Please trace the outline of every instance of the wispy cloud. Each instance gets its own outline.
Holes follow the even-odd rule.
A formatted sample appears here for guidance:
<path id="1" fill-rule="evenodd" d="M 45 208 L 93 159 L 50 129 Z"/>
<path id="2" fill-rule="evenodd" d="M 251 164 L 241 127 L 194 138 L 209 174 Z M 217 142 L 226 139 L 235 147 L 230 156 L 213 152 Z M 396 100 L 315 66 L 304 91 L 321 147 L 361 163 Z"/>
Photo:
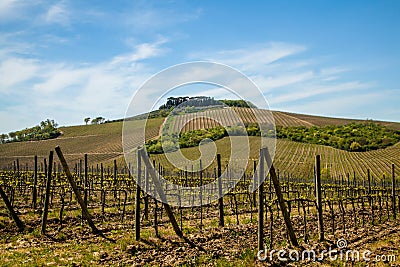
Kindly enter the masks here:
<path id="1" fill-rule="evenodd" d="M 149 72 L 147 65 L 139 62 L 162 54 L 165 40 L 152 43 L 138 44 L 131 53 L 116 56 L 104 62 L 88 64 L 74 64 L 61 62 L 55 63 L 42 62 L 38 59 L 19 58 L 14 56 L 0 59 L 0 76 L 9 78 L 0 80 L 0 94 L 4 112 L 10 114 L 3 122 L 7 127 L 6 131 L 12 130 L 15 125 L 12 120 L 20 121 L 21 128 L 26 126 L 26 121 L 20 118 L 29 117 L 31 121 L 39 121 L 50 116 L 62 124 L 80 123 L 83 116 L 95 116 L 100 115 L 110 118 L 119 118 L 123 117 L 125 110 L 132 95 L 142 82 L 151 75 L 153 71 Z M 14 104 L 10 107 L 4 106 L 11 99 Z"/>
<path id="2" fill-rule="evenodd" d="M 274 42 L 269 43 L 259 44 L 241 49 L 229 50 L 224 50 L 216 52 L 210 52 L 194 53 L 189 55 L 189 58 L 196 59 L 205 59 L 223 63 L 237 68 L 246 72 L 253 72 L 263 70 L 268 65 L 279 60 L 305 51 L 305 47 L 300 45 L 295 45 L 286 43 Z"/>
<path id="3" fill-rule="evenodd" d="M 16 0 L 4 0 L 0 2 L 0 15 L 3 15 L 9 12 L 14 9 L 17 2 Z"/>
<path id="4" fill-rule="evenodd" d="M 14 0 L 0 0 L 0 22 L 24 21 L 32 23 L 36 17 L 38 10 L 40 10 L 42 5 L 47 4 L 42 0 L 32 0 L 28 1 Z"/>
<path id="5" fill-rule="evenodd" d="M 4 77 L 0 81 L 0 93 L 8 93 L 12 92 L 13 88 L 18 85 L 35 77 L 40 68 L 37 60 L 12 57 L 7 59 L 0 62 L 0 77 Z"/>
<path id="6" fill-rule="evenodd" d="M 398 90 L 385 90 L 382 92 L 351 92 L 344 97 L 339 92 L 335 97 L 325 98 L 310 101 L 306 103 L 299 103 L 287 106 L 287 110 L 302 110 L 304 113 L 309 114 L 337 117 L 343 117 L 363 119 L 375 119 L 386 114 L 390 114 L 393 110 L 381 107 L 390 101 L 390 99 L 396 96 Z M 375 111 L 367 115 L 363 112 L 363 108 L 366 104 L 370 109 Z M 339 97 L 341 101 L 337 101 Z"/>
<path id="7" fill-rule="evenodd" d="M 134 46 L 134 50 L 130 53 L 122 55 L 116 56 L 111 62 L 111 64 L 122 64 L 126 63 L 135 62 L 160 55 L 166 51 L 166 49 L 161 47 L 163 44 L 167 42 L 166 38 L 163 37 L 161 38 L 155 42 L 151 43 L 143 43 L 135 45 Z"/>
<path id="8" fill-rule="evenodd" d="M 189 57 L 194 59 L 205 58 L 232 66 L 241 70 L 253 80 L 264 94 L 273 109 L 278 109 L 289 110 L 294 107 L 293 112 L 301 112 L 305 113 L 311 111 L 305 107 L 309 105 L 313 106 L 316 99 L 335 102 L 342 102 L 344 97 L 358 95 L 365 96 L 368 90 L 378 85 L 370 81 L 361 81 L 345 77 L 353 71 L 350 67 L 345 66 L 329 65 L 328 57 L 322 58 L 308 58 L 304 55 L 308 48 L 302 45 L 274 42 L 272 43 L 259 44 L 239 49 L 218 51 L 213 53 L 199 52 L 195 54 L 190 54 Z M 324 109 L 334 108 L 334 105 L 327 105 Z M 347 106 L 347 109 L 350 113 L 351 108 Z M 294 103 L 302 103 L 304 104 L 298 105 Z M 346 108 L 341 110 L 345 112 Z"/>
<path id="9" fill-rule="evenodd" d="M 8 0 L 3 0 L 1 1 L 0 2 L 0 20 L 7 20 L 15 18 L 14 16 L 26 5 L 29 3 L 23 3 L 26 2 L 30 2 L 28 1 Z"/>
<path id="10" fill-rule="evenodd" d="M 52 23 L 59 24 L 63 26 L 70 26 L 70 13 L 68 9 L 67 5 L 65 1 L 61 1 L 49 7 L 47 11 L 44 15 L 44 21 L 48 23 Z"/>
<path id="11" fill-rule="evenodd" d="M 293 101 L 297 101 L 317 96 L 332 93 L 349 92 L 356 90 L 369 88 L 374 84 L 370 83 L 365 83 L 357 81 L 351 82 L 337 83 L 329 85 L 320 85 L 322 84 L 311 86 L 311 85 L 304 88 L 297 86 L 290 92 L 286 92 L 278 96 L 271 98 L 271 104 L 277 105 L 276 104 L 292 102 Z"/>
<path id="12" fill-rule="evenodd" d="M 275 88 L 284 87 L 290 85 L 297 84 L 297 83 L 312 79 L 314 77 L 314 73 L 313 72 L 309 70 L 309 71 L 300 72 L 300 73 L 283 74 L 280 76 L 266 76 L 261 74 L 253 75 L 252 76 L 253 80 L 257 83 L 264 92 L 267 92 Z"/>
<path id="13" fill-rule="evenodd" d="M 193 10 L 187 10 L 184 12 L 180 12 L 176 9 L 169 6 L 155 5 L 149 1 L 135 1 L 129 9 L 128 7 L 122 17 L 125 24 L 133 29 L 142 31 L 143 30 L 149 31 L 153 31 L 168 27 L 174 26 L 185 22 L 195 20 L 199 18 L 202 14 L 203 10 L 201 8 L 197 8 Z"/>

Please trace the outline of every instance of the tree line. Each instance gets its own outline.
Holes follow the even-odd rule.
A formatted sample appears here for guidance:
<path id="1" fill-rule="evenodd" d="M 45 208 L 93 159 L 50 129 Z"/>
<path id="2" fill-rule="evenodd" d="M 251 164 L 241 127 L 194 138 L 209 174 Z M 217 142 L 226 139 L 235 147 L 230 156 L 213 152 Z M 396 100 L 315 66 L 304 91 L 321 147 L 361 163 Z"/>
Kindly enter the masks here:
<path id="1" fill-rule="evenodd" d="M 176 107 L 202 107 L 217 106 L 221 107 L 224 105 L 231 107 L 255 108 L 256 106 L 249 101 L 241 100 L 216 100 L 212 97 L 204 96 L 199 96 L 191 97 L 186 96 L 182 97 L 171 97 L 167 98 L 167 102 L 159 107 L 159 110 L 170 110 Z"/>
<path id="2" fill-rule="evenodd" d="M 90 124 L 100 124 L 105 123 L 105 118 L 104 118 L 100 116 L 92 119 L 89 117 L 85 118 L 84 121 L 86 125 L 90 122 L 92 123 Z"/>
<path id="3" fill-rule="evenodd" d="M 11 132 L 7 134 L 0 134 L 0 143 L 20 142 L 23 141 L 33 141 L 50 139 L 58 137 L 61 133 L 58 128 L 58 124 L 53 120 L 48 119 L 40 122 L 40 124 L 33 127 L 22 130 Z"/>

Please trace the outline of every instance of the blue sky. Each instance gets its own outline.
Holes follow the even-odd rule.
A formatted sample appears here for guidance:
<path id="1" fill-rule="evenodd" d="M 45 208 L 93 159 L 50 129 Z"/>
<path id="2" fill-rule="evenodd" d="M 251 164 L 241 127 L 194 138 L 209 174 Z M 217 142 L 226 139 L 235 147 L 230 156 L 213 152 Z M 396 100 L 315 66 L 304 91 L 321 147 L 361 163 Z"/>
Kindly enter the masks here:
<path id="1" fill-rule="evenodd" d="M 0 133 L 32 126 L 47 118 L 55 119 L 60 125 L 82 124 L 84 118 L 102 116 L 108 119 L 122 118 L 135 91 L 152 75 L 171 65 L 197 60 L 214 61 L 232 66 L 250 77 L 260 88 L 273 110 L 277 110 L 330 116 L 399 121 L 400 17 L 400 1 L 392 1 L 158 1 L 49 1 L 41 0 L 23 1 L 1 0 L 0 8 Z"/>

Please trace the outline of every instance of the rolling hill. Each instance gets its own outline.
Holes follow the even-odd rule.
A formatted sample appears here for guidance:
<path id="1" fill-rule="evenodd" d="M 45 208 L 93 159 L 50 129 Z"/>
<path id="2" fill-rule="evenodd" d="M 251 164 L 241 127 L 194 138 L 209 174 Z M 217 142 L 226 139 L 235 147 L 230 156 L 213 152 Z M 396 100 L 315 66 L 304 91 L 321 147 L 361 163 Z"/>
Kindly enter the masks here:
<path id="1" fill-rule="evenodd" d="M 15 159 L 19 160 L 21 169 L 32 166 L 34 154 L 43 159 L 57 144 L 61 147 L 69 163 L 73 164 L 82 159 L 84 154 L 88 154 L 90 164 L 94 165 L 101 162 L 111 164 L 112 160 L 117 159 L 119 164 L 124 164 L 121 145 L 122 121 L 98 125 L 87 125 L 64 127 L 60 128 L 62 135 L 55 139 L 40 141 L 9 143 L 0 145 L 0 168 L 11 168 Z M 348 152 L 324 146 L 293 142 L 286 140 L 277 140 L 276 153 L 274 163 L 281 173 L 289 173 L 294 176 L 307 178 L 312 176 L 314 156 L 321 153 L 322 159 L 323 173 L 334 176 L 345 175 L 355 173 L 357 177 L 365 177 L 368 167 L 374 177 L 388 176 L 390 172 L 390 164 L 395 163 L 398 167 L 400 163 L 400 144 L 374 151 L 364 152 Z M 272 111 L 276 125 L 285 126 L 302 126 L 309 127 L 315 125 L 341 125 L 353 122 L 362 122 L 362 120 L 357 120 L 314 116 L 276 111 Z M 201 128 L 208 128 L 215 127 L 215 121 L 208 119 L 196 119 L 185 123 L 191 114 L 176 116 L 174 127 L 181 128 L 185 131 Z M 155 118 L 149 120 L 147 124 L 146 139 L 157 138 L 165 118 Z M 236 122 L 226 109 L 206 111 L 226 125 Z M 247 108 L 234 108 L 245 123 L 255 122 L 255 115 Z M 224 157 L 224 147 L 228 147 L 229 139 L 225 138 L 216 142 Z M 266 122 L 271 119 L 267 112 L 260 110 L 256 110 L 257 116 Z M 394 129 L 400 129 L 400 123 L 390 122 L 376 122 Z M 196 155 L 196 148 L 183 149 L 183 153 L 189 155 Z M 155 159 L 166 165 L 164 155 L 156 155 Z M 258 142 L 256 138 L 249 138 L 253 146 Z M 252 151 L 251 157 L 257 159 L 257 151 Z M 396 168 L 396 174 L 400 175 L 399 168 Z"/>

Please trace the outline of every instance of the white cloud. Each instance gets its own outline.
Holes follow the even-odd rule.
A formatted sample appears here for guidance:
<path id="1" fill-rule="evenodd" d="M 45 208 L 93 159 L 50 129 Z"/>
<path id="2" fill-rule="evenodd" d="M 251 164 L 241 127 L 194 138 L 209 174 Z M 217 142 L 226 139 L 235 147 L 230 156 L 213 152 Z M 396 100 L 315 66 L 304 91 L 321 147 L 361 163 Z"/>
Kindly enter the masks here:
<path id="1" fill-rule="evenodd" d="M 70 26 L 70 14 L 66 4 L 64 1 L 62 1 L 58 3 L 51 6 L 50 7 L 47 11 L 44 17 L 45 22 L 59 24 L 63 26 Z"/>
<path id="2" fill-rule="evenodd" d="M 33 87 L 37 92 L 46 94 L 50 93 L 54 93 L 72 86 L 82 85 L 85 81 L 89 75 L 90 69 L 86 68 L 80 68 L 66 67 L 63 65 L 57 66 L 56 64 L 51 66 L 45 66 L 43 69 L 43 74 L 41 74 L 42 78 L 42 82 L 35 83 Z"/>
<path id="3" fill-rule="evenodd" d="M 325 68 L 320 71 L 320 74 L 324 76 L 328 76 L 335 75 L 343 73 L 350 71 L 351 71 L 351 69 L 343 67 L 327 67 L 329 68 Z"/>
<path id="4" fill-rule="evenodd" d="M 313 79 L 314 75 L 312 71 L 305 71 L 305 72 L 290 74 L 284 74 L 280 76 L 272 77 L 270 76 L 266 77 L 260 74 L 258 75 L 252 76 L 253 80 L 255 81 L 262 91 L 267 92 L 275 88 L 277 88 L 294 84 L 308 80 Z"/>
<path id="5" fill-rule="evenodd" d="M 295 101 L 302 101 L 306 103 L 313 100 L 316 97 L 324 97 L 333 98 L 337 101 L 344 95 L 353 93 L 355 91 L 361 92 L 375 85 L 374 83 L 342 79 L 341 75 L 350 72 L 351 69 L 341 66 L 334 66 L 320 67 L 319 62 L 315 59 L 292 59 L 299 54 L 307 49 L 303 46 L 280 43 L 272 43 L 265 45 L 259 45 L 245 49 L 227 50 L 209 54 L 208 58 L 218 62 L 232 66 L 245 71 L 249 78 L 254 81 L 265 95 L 268 93 L 268 102 L 272 104 L 274 109 L 284 109 Z M 193 77 L 202 81 L 211 81 L 217 79 L 222 82 L 220 84 L 229 88 L 246 88 L 250 85 L 243 80 L 237 80 L 233 78 L 225 72 L 221 73 L 218 69 L 193 68 L 179 73 L 180 79 L 185 80 L 189 77 Z M 148 98 L 156 93 L 154 89 L 162 86 L 166 87 L 170 86 L 170 80 L 174 80 L 175 74 L 174 77 L 163 77 L 163 85 L 156 85 L 146 91 Z M 250 90 L 242 90 L 241 96 L 256 103 L 260 101 L 259 96 Z M 213 94 L 213 96 L 220 97 L 226 95 L 226 89 L 212 89 L 201 93 Z M 204 58 L 207 53 L 190 54 L 190 58 Z M 332 96 L 333 93 L 341 93 L 342 96 L 336 95 Z M 253 48 L 258 46 L 258 50 Z"/>
<path id="6" fill-rule="evenodd" d="M 18 2 L 15 0 L 4 0 L 0 1 L 0 15 L 6 14 L 7 13 L 14 8 L 15 8 L 15 4 Z"/>
<path id="7" fill-rule="evenodd" d="M 127 9 L 125 13 L 122 17 L 124 18 L 124 23 L 129 27 L 134 30 L 147 31 L 155 31 L 164 28 L 189 21 L 195 20 L 199 18 L 204 11 L 200 8 L 191 10 L 187 10 L 183 13 L 178 11 L 177 2 L 172 4 L 175 5 L 175 8 L 168 7 L 161 7 L 161 5 L 155 5 L 148 1 L 133 1 L 132 8 Z"/>
<path id="8" fill-rule="evenodd" d="M 144 43 L 138 44 L 134 46 L 134 51 L 130 53 L 122 55 L 116 56 L 111 62 L 111 64 L 123 64 L 140 61 L 141 60 L 158 56 L 164 53 L 165 49 L 161 48 L 161 45 L 167 42 L 166 38 L 161 38 L 157 41 L 152 43 Z"/>
<path id="9" fill-rule="evenodd" d="M 37 60 L 12 57 L 5 60 L 0 63 L 0 77 L 2 77 L 0 80 L 0 93 L 9 93 L 13 87 L 33 78 L 34 78 L 40 68 L 40 66 Z"/>
<path id="10" fill-rule="evenodd" d="M 37 6 L 41 4 L 41 0 L 32 0 L 28 1 L 14 0 L 1 0 L 0 3 L 0 22 L 5 21 L 28 20 L 32 21 L 32 15 L 29 11 L 32 9 L 30 8 Z"/>
<path id="11" fill-rule="evenodd" d="M 0 20 L 11 19 L 13 16 L 23 4 L 21 1 L 13 0 L 4 0 L 0 1 Z"/>
<path id="12" fill-rule="evenodd" d="M 319 95 L 327 94 L 332 93 L 347 92 L 359 89 L 363 89 L 371 87 L 373 85 L 370 83 L 365 83 L 356 81 L 349 82 L 339 83 L 328 85 L 313 85 L 315 86 L 308 85 L 307 88 L 300 87 L 296 87 L 290 92 L 286 92 L 282 94 L 275 97 L 271 98 L 271 104 L 288 103 L 286 102 L 296 101 L 313 97 Z"/>
<path id="13" fill-rule="evenodd" d="M 134 91 L 139 87 L 141 83 L 153 73 L 148 71 L 148 66 L 139 62 L 142 60 L 161 55 L 164 51 L 161 46 L 165 41 L 157 41 L 153 43 L 138 44 L 132 52 L 125 55 L 120 55 L 103 62 L 90 64 L 44 63 L 37 60 L 6 56 L 0 59 L 0 76 L 9 78 L 0 80 L 0 102 L 6 100 L 5 95 L 14 101 L 10 107 L 4 106 L 1 112 L 12 112 L 13 116 L 4 119 L 0 131 L 4 132 L 3 128 L 10 132 L 10 127 L 17 124 L 10 122 L 18 117 L 21 124 L 26 123 L 26 118 L 29 117 L 29 121 L 40 121 L 48 117 L 56 119 L 62 125 L 68 124 L 81 123 L 82 117 L 87 116 L 96 116 L 100 115 L 110 119 L 123 117 L 125 110 Z"/>
<path id="14" fill-rule="evenodd" d="M 344 97 L 339 94 L 340 100 L 339 102 L 337 97 L 331 98 L 326 98 L 310 101 L 303 104 L 289 105 L 288 110 L 302 110 L 308 114 L 322 115 L 336 117 L 343 117 L 363 119 L 383 119 L 395 121 L 399 119 L 394 116 L 389 118 L 387 115 L 387 111 L 382 112 L 382 104 L 390 100 L 390 95 L 391 91 L 387 91 L 383 92 L 361 92 L 348 94 Z M 363 112 L 363 106 L 368 106 L 374 111 L 367 115 Z"/>
<path id="15" fill-rule="evenodd" d="M 242 71 L 252 79 L 258 86 L 267 98 L 273 109 L 278 109 L 289 110 L 293 112 L 306 113 L 313 110 L 306 107 L 309 105 L 314 105 L 315 98 L 322 99 L 326 99 L 333 102 L 347 103 L 350 106 L 342 105 L 342 112 L 351 112 L 351 105 L 346 101 L 342 101 L 345 96 L 359 94 L 364 97 L 366 91 L 377 85 L 376 83 L 348 78 L 344 78 L 353 71 L 350 67 L 342 66 L 329 65 L 329 57 L 307 58 L 301 53 L 308 49 L 301 45 L 273 42 L 275 43 L 259 44 L 240 49 L 219 51 L 210 53 L 200 52 L 188 56 L 191 58 L 200 59 L 205 58 L 235 67 Z M 306 103 L 303 105 L 294 105 L 294 103 Z"/>
<path id="16" fill-rule="evenodd" d="M 276 61 L 304 51 L 305 47 L 298 45 L 287 44 L 287 43 L 272 42 L 272 43 L 261 44 L 253 47 L 249 47 L 242 49 L 220 51 L 216 53 L 197 53 L 189 55 L 192 58 L 200 58 L 218 62 L 235 67 L 245 72 L 258 72 L 265 69 L 266 66 Z"/>
<path id="17" fill-rule="evenodd" d="M 30 56 L 27 58 L 11 50 L 9 46 L 0 50 L 0 77 L 8 77 L 0 80 L 0 96 L 4 102 L 5 97 L 11 96 L 14 102 L 11 109 L 3 108 L 0 113 L 3 124 L 0 132 L 15 130 L 9 127 L 21 128 L 33 121 L 38 122 L 46 118 L 55 118 L 61 125 L 81 123 L 84 116 L 102 116 L 108 118 L 122 118 L 133 93 L 148 78 L 154 74 L 154 70 L 145 60 L 161 56 L 167 52 L 164 45 L 167 41 L 164 37 L 152 42 L 134 44 L 130 53 L 121 54 L 99 63 L 88 64 L 57 62 L 53 63 L 43 62 Z M 325 104 L 327 112 L 335 107 L 334 103 L 340 103 L 341 115 L 357 113 L 352 112 L 351 100 L 342 96 L 346 95 L 352 97 L 359 94 L 363 100 L 371 101 L 374 96 L 366 96 L 365 90 L 375 84 L 356 80 L 347 80 L 342 77 L 353 70 L 342 66 L 333 66 L 321 67 L 317 59 L 300 58 L 296 57 L 306 50 L 305 46 L 282 43 L 268 43 L 241 49 L 227 50 L 214 53 L 199 53 L 190 57 L 214 60 L 237 68 L 247 74 L 268 97 L 274 109 L 283 109 L 295 112 L 318 114 L 317 110 L 324 110 Z M 234 79 L 218 69 L 194 68 L 178 74 L 183 81 L 189 77 L 200 77 L 204 80 L 220 79 L 222 85 L 232 88 L 249 86 L 246 81 Z M 154 95 L 159 96 L 154 88 L 146 88 L 142 103 L 138 103 L 137 112 L 144 112 L 146 100 L 152 99 Z M 209 88 L 203 93 L 221 97 L 228 95 L 225 89 Z M 156 87 L 169 86 L 172 77 L 165 77 Z M 257 97 L 245 93 L 241 96 L 249 99 Z M 3 114 L 13 113 L 9 118 Z M 20 121 L 20 126 L 16 125 L 15 120 Z M 315 102 L 315 98 L 321 99 Z"/>

